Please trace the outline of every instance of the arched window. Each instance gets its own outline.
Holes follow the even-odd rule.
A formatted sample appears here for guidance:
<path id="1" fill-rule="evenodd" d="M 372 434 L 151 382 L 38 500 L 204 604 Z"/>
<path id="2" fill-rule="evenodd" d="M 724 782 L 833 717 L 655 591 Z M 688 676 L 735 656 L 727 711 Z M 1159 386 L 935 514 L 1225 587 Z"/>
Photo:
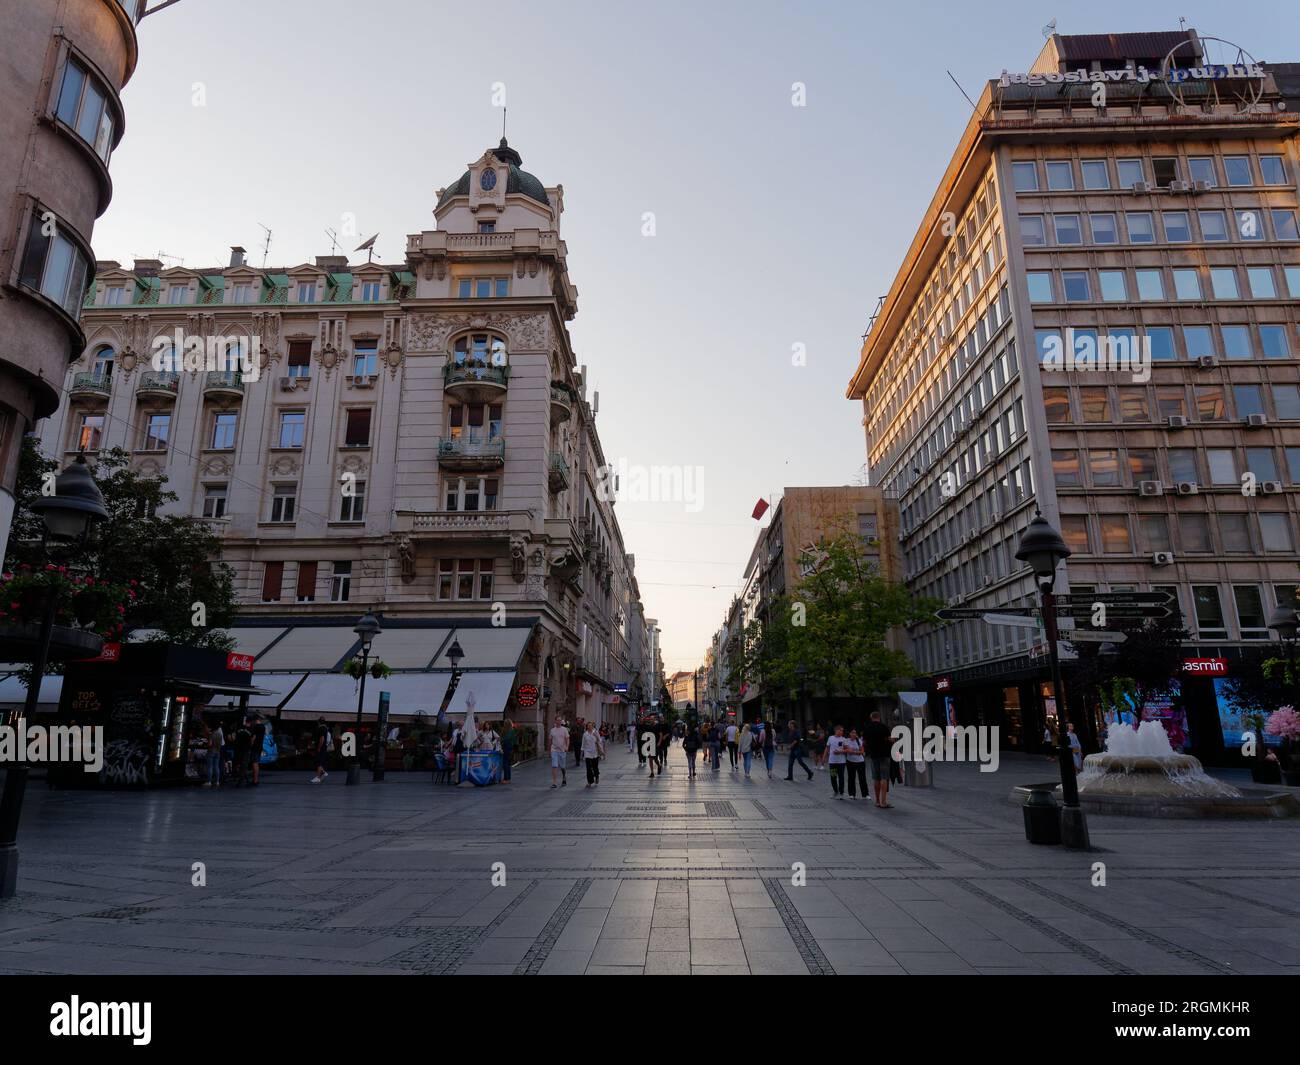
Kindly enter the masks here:
<path id="1" fill-rule="evenodd" d="M 473 333 L 457 338 L 454 347 L 454 364 L 458 367 L 478 368 L 503 367 L 507 365 L 507 350 L 505 340 L 496 334 L 486 333 Z"/>
<path id="2" fill-rule="evenodd" d="M 116 355 L 115 349 L 110 345 L 103 345 L 96 350 L 92 356 L 91 363 L 91 372 L 106 381 L 110 379 L 114 368 Z"/>

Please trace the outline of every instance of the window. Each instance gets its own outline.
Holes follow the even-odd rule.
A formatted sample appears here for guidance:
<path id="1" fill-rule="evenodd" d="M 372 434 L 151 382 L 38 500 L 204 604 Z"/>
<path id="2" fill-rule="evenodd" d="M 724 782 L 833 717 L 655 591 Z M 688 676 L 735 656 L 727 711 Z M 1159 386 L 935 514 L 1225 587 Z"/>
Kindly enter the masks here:
<path id="1" fill-rule="evenodd" d="M 1127 300 L 1126 281 L 1125 272 L 1121 270 L 1099 270 L 1098 273 L 1101 297 L 1103 301 L 1112 302 L 1122 302 Z"/>
<path id="2" fill-rule="evenodd" d="M 1212 330 L 1210 326 L 1185 326 L 1183 330 L 1186 352 L 1188 359 L 1193 360 L 1202 356 L 1215 354 Z"/>
<path id="3" fill-rule="evenodd" d="M 1038 362 L 1042 362 L 1050 352 L 1061 353 L 1063 348 L 1059 329 L 1040 329 L 1035 331 L 1035 337 Z"/>
<path id="4" fill-rule="evenodd" d="M 315 282 L 299 282 L 297 286 L 297 303 L 312 303 L 316 301 L 316 286 Z"/>
<path id="5" fill-rule="evenodd" d="M 312 343 L 306 340 L 291 340 L 289 344 L 287 361 L 288 375 L 291 379 L 309 378 L 311 371 L 310 362 Z"/>
<path id="6" fill-rule="evenodd" d="M 1100 190 L 1109 189 L 1110 185 L 1107 161 L 1103 160 L 1085 160 L 1080 163 L 1083 181 L 1083 189 L 1088 190 Z"/>
<path id="7" fill-rule="evenodd" d="M 263 602 L 279 602 L 281 598 L 284 566 L 284 561 L 269 561 L 264 564 L 264 572 L 261 598 Z"/>
<path id="8" fill-rule="evenodd" d="M 377 281 L 368 281 L 361 284 L 361 302 L 378 302 L 380 299 L 381 287 L 381 283 Z"/>
<path id="9" fill-rule="evenodd" d="M 1143 552 L 1171 551 L 1172 549 L 1168 518 L 1166 514 L 1140 514 L 1139 519 L 1139 535 Z"/>
<path id="10" fill-rule="evenodd" d="M 1116 220 L 1114 213 L 1094 213 L 1089 216 L 1092 234 L 1092 243 L 1100 245 L 1118 244 L 1118 237 Z"/>
<path id="11" fill-rule="evenodd" d="M 1225 357 L 1231 359 L 1249 359 L 1253 357 L 1252 347 L 1249 327 L 1242 325 L 1223 325 L 1222 330 Z"/>
<path id="12" fill-rule="evenodd" d="M 1207 242 L 1219 242 L 1229 240 L 1224 212 L 1216 210 L 1199 211 L 1198 216 L 1203 240 Z"/>
<path id="13" fill-rule="evenodd" d="M 1218 384 L 1208 386 L 1196 386 L 1193 390 L 1197 419 L 1203 421 L 1226 421 L 1226 400 L 1223 387 Z"/>
<path id="14" fill-rule="evenodd" d="M 1300 267 L 1294 266 L 1287 266 L 1283 268 L 1289 296 L 1293 298 L 1300 298 Z"/>
<path id="15" fill-rule="evenodd" d="M 1222 548 L 1225 552 L 1248 553 L 1252 551 L 1247 514 L 1241 513 L 1219 513 L 1218 520 Z"/>
<path id="16" fill-rule="evenodd" d="M 378 340 L 356 340 L 353 344 L 353 377 L 378 375 Z"/>
<path id="17" fill-rule="evenodd" d="M 1103 514 L 1099 516 L 1103 552 L 1111 554 L 1132 554 L 1133 548 L 1127 517 L 1122 514 Z"/>
<path id="18" fill-rule="evenodd" d="M 370 442 L 371 419 L 372 407 L 352 408 L 346 411 L 346 421 L 344 447 L 368 447 Z"/>
<path id="19" fill-rule="evenodd" d="M 1087 387 L 1080 389 L 1080 402 L 1082 413 L 1082 422 L 1089 424 L 1109 423 L 1112 419 L 1110 411 L 1109 394 L 1106 388 Z"/>
<path id="20" fill-rule="evenodd" d="M 60 219 L 54 219 L 48 227 L 43 220 L 48 213 L 37 207 L 33 207 L 19 277 L 20 283 L 37 291 L 60 306 L 73 317 L 78 317 L 85 296 L 88 261 L 80 246 L 64 235 L 64 227 Z M 53 234 L 48 236 L 43 231 L 53 228 Z"/>
<path id="21" fill-rule="evenodd" d="M 1300 420 L 1300 385 L 1290 384 L 1274 384 L 1272 388 L 1277 418 L 1285 420 Z"/>
<path id="22" fill-rule="evenodd" d="M 1061 515 L 1061 534 L 1067 545 L 1073 553 L 1087 554 L 1091 552 L 1091 547 L 1088 532 L 1087 520 L 1085 515 Z"/>
<path id="23" fill-rule="evenodd" d="M 300 603 L 307 603 L 315 601 L 318 563 L 314 561 L 300 561 L 298 565 L 296 581 L 296 600 Z"/>
<path id="24" fill-rule="evenodd" d="M 496 509 L 498 493 L 498 478 L 489 478 L 470 477 L 449 479 L 446 483 L 444 497 L 446 510 L 471 512 L 492 510 Z"/>
<path id="25" fill-rule="evenodd" d="M 1027 272 L 1027 278 L 1030 303 L 1049 303 L 1053 301 L 1054 297 L 1052 281 L 1052 276 L 1050 272 Z"/>
<path id="26" fill-rule="evenodd" d="M 84 413 L 80 417 L 80 423 L 76 445 L 78 450 L 95 451 L 99 449 L 101 445 L 105 415 Z"/>
<path id="27" fill-rule="evenodd" d="M 1118 184 L 1121 189 L 1131 189 L 1135 184 L 1145 182 L 1145 176 L 1142 159 L 1119 159 L 1117 163 Z"/>
<path id="28" fill-rule="evenodd" d="M 228 302 L 235 303 L 248 303 L 251 299 L 251 285 L 248 283 L 241 283 L 232 285 L 230 298 Z"/>
<path id="29" fill-rule="evenodd" d="M 127 302 L 128 289 L 124 286 L 114 286 L 105 289 L 105 305 L 114 306 L 120 306 Z"/>
<path id="30" fill-rule="evenodd" d="M 467 600 L 492 598 L 493 559 L 439 559 L 438 598 Z"/>
<path id="31" fill-rule="evenodd" d="M 1176 300 L 1201 300 L 1201 293 L 1199 271 L 1193 268 L 1175 268 L 1172 272 Z"/>
<path id="32" fill-rule="evenodd" d="M 1145 244 L 1156 242 L 1153 218 L 1149 212 L 1127 212 L 1126 221 L 1130 244 Z"/>
<path id="33" fill-rule="evenodd" d="M 1176 158 L 1170 157 L 1157 157 L 1152 159 L 1154 182 L 1157 187 L 1166 188 L 1173 182 L 1179 180 L 1178 163 Z"/>
<path id="34" fill-rule="evenodd" d="M 1156 388 L 1156 402 L 1159 419 L 1163 419 L 1173 416 L 1187 416 L 1187 409 L 1184 389 L 1179 385 Z"/>
<path id="35" fill-rule="evenodd" d="M 1126 423 L 1137 422 L 1147 422 L 1151 420 L 1147 393 L 1145 388 L 1119 388 L 1119 402 L 1121 421 Z"/>
<path id="36" fill-rule="evenodd" d="M 1239 293 L 1235 268 L 1229 267 L 1210 267 L 1210 275 L 1213 294 L 1215 299 L 1239 299 Z"/>
<path id="37" fill-rule="evenodd" d="M 1188 211 L 1167 211 L 1162 213 L 1166 242 L 1189 242 L 1192 238 Z"/>
<path id="38" fill-rule="evenodd" d="M 82 140 L 89 144 L 102 161 L 107 164 L 111 149 L 115 123 L 106 92 L 99 82 L 79 60 L 69 54 L 66 62 L 55 114 L 62 122 L 75 131 Z"/>
<path id="39" fill-rule="evenodd" d="M 1071 302 L 1086 302 L 1091 298 L 1088 275 L 1086 271 L 1065 271 L 1062 275 L 1065 300 Z"/>
<path id="40" fill-rule="evenodd" d="M 1252 298 L 1259 299 L 1268 299 L 1275 298 L 1277 294 L 1272 267 L 1247 267 L 1247 274 Z"/>
<path id="41" fill-rule="evenodd" d="M 1269 638 L 1261 594 L 1258 585 L 1237 585 L 1232 587 L 1237 612 L 1240 634 L 1243 640 L 1252 639 L 1263 640 Z"/>
<path id="42" fill-rule="evenodd" d="M 171 305 L 181 305 L 189 303 L 189 289 L 187 284 L 173 284 L 168 288 L 167 295 L 167 302 Z"/>
<path id="43" fill-rule="evenodd" d="M 1135 274 L 1139 299 L 1144 300 L 1164 300 L 1163 275 L 1161 269 L 1136 269 Z"/>
<path id="44" fill-rule="evenodd" d="M 1163 361 L 1170 361 L 1176 359 L 1172 327 L 1166 326 L 1148 326 L 1146 332 L 1147 340 L 1152 359 Z"/>
<path id="45" fill-rule="evenodd" d="M 162 451 L 167 449 L 171 416 L 170 413 L 160 412 L 146 414 L 145 428 L 142 446 L 144 450 Z"/>
<path id="46" fill-rule="evenodd" d="M 1119 460 L 1118 451 L 1114 449 L 1091 449 L 1087 452 L 1090 477 L 1093 487 L 1119 487 L 1121 483 L 1119 471 Z"/>
<path id="47" fill-rule="evenodd" d="M 1258 158 L 1259 162 L 1262 183 L 1268 185 L 1283 185 L 1288 184 L 1283 159 L 1280 155 L 1263 155 Z"/>
<path id="48" fill-rule="evenodd" d="M 1280 480 L 1274 450 L 1270 447 L 1249 447 L 1245 449 L 1246 457 L 1246 469 L 1259 481 Z"/>
<path id="49" fill-rule="evenodd" d="M 1240 239 L 1244 241 L 1263 240 L 1265 235 L 1261 213 L 1257 210 L 1250 209 L 1234 211 L 1236 221 L 1237 231 Z"/>
<path id="50" fill-rule="evenodd" d="M 498 278 L 494 280 L 494 290 L 496 298 L 506 298 L 509 294 L 509 280 L 506 278 Z"/>
<path id="51" fill-rule="evenodd" d="M 1252 182 L 1251 170 L 1248 156 L 1224 156 L 1223 161 L 1228 186 L 1250 186 Z"/>
<path id="52" fill-rule="evenodd" d="M 1211 637 L 1226 638 L 1226 627 L 1217 586 L 1193 585 L 1192 592 L 1198 630 L 1202 637 Z"/>
<path id="53" fill-rule="evenodd" d="M 216 450 L 233 449 L 235 445 L 238 416 L 237 412 L 216 412 L 213 416 L 212 431 L 210 439 L 210 448 Z"/>
<path id="54" fill-rule="evenodd" d="M 228 486 L 224 484 L 206 485 L 204 489 L 203 514 L 204 518 L 213 519 L 219 519 L 225 517 L 228 503 Z"/>
<path id="55" fill-rule="evenodd" d="M 1079 456 L 1076 451 L 1054 450 L 1051 453 L 1054 478 L 1057 487 L 1077 487 L 1081 485 Z"/>
<path id="56" fill-rule="evenodd" d="M 341 489 L 341 502 L 339 518 L 340 522 L 360 522 L 364 520 L 365 497 L 366 481 L 349 478 L 343 485 Z"/>
<path id="57" fill-rule="evenodd" d="M 1271 211 L 1275 237 L 1278 241 L 1292 241 L 1300 239 L 1300 231 L 1297 227 L 1297 221 L 1295 212 L 1291 210 L 1275 210 Z"/>
<path id="58" fill-rule="evenodd" d="M 280 484 L 274 486 L 272 500 L 270 521 L 274 523 L 291 523 L 295 521 L 296 499 L 296 484 Z"/>
<path id="59" fill-rule="evenodd" d="M 1069 395 L 1069 388 L 1043 388 L 1043 398 L 1047 424 L 1059 424 L 1068 423 L 1071 419 Z"/>
<path id="60" fill-rule="evenodd" d="M 1012 162 L 1013 187 L 1016 192 L 1029 192 L 1038 190 L 1038 181 L 1037 168 L 1035 162 Z"/>
<path id="61" fill-rule="evenodd" d="M 1074 214 L 1063 214 L 1054 216 L 1054 224 L 1055 240 L 1058 245 L 1077 245 L 1082 243 L 1082 235 L 1079 216 Z"/>
<path id="62" fill-rule="evenodd" d="M 1196 462 L 1196 452 L 1192 449 L 1168 449 L 1167 454 L 1171 475 L 1171 479 L 1174 484 L 1185 483 L 1199 484 L 1199 474 Z"/>
<path id="63" fill-rule="evenodd" d="M 1254 414 L 1263 415 L 1264 411 L 1261 386 L 1257 384 L 1242 384 L 1233 386 L 1234 401 L 1238 418 L 1243 420 Z"/>
<path id="64" fill-rule="evenodd" d="M 1021 215 L 1019 219 L 1022 244 L 1026 246 L 1042 246 L 1046 244 L 1044 221 L 1042 215 Z"/>
<path id="65" fill-rule="evenodd" d="M 1178 515 L 1179 534 L 1183 552 L 1191 553 L 1208 553 L 1213 550 L 1210 535 L 1209 520 L 1205 513 L 1189 513 L 1185 512 Z"/>
<path id="66" fill-rule="evenodd" d="M 1235 485 L 1239 483 L 1236 466 L 1234 450 L 1230 449 L 1212 449 L 1206 451 L 1210 475 L 1210 484 L 1215 485 Z"/>
<path id="67" fill-rule="evenodd" d="M 1289 476 L 1289 483 L 1293 485 L 1300 485 L 1300 447 L 1286 447 L 1285 452 L 1287 465 Z"/>
<path id="68" fill-rule="evenodd" d="M 1270 552 L 1290 552 L 1294 550 L 1292 538 L 1291 520 L 1288 514 L 1266 513 L 1259 516 L 1261 534 L 1264 550 Z"/>
<path id="69" fill-rule="evenodd" d="M 335 561 L 333 565 L 333 569 L 331 581 L 331 602 L 348 602 L 350 598 L 350 592 L 352 576 L 352 563 L 348 561 Z"/>
<path id="70" fill-rule="evenodd" d="M 1188 159 L 1189 171 L 1189 177 L 1192 182 L 1203 182 L 1212 187 L 1216 186 L 1217 180 L 1213 157 L 1192 157 Z"/>
<path id="71" fill-rule="evenodd" d="M 1069 191 L 1074 189 L 1073 167 L 1069 161 L 1047 161 L 1046 165 L 1047 186 L 1050 191 Z"/>
<path id="72" fill-rule="evenodd" d="M 305 419 L 305 411 L 282 411 L 280 415 L 279 437 L 277 446 L 283 448 L 302 448 L 304 441 Z"/>
<path id="73" fill-rule="evenodd" d="M 1260 325 L 1261 349 L 1266 358 L 1285 358 L 1289 356 L 1289 352 L 1286 325 Z"/>
<path id="74" fill-rule="evenodd" d="M 472 298 L 473 283 L 471 279 L 464 278 L 458 280 L 458 298 Z"/>

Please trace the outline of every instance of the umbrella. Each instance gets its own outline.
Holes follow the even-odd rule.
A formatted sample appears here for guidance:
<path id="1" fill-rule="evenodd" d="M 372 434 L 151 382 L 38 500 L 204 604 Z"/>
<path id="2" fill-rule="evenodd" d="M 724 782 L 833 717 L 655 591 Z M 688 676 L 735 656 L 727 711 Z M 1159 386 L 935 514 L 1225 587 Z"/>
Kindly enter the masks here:
<path id="1" fill-rule="evenodd" d="M 462 741 L 466 750 L 471 750 L 477 739 L 478 731 L 476 726 L 474 710 L 475 704 L 475 697 L 472 690 L 466 695 L 466 707 L 464 723 L 462 729 Z"/>

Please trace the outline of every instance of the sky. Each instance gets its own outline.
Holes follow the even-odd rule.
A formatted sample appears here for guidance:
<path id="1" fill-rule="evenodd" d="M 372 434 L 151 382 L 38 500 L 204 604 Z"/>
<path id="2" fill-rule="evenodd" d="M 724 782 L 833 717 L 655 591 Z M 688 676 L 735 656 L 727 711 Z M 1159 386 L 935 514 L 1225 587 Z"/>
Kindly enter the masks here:
<path id="1" fill-rule="evenodd" d="M 329 227 L 345 253 L 377 231 L 376 260 L 400 263 L 407 234 L 434 227 L 435 189 L 452 184 L 501 134 L 503 85 L 510 143 L 544 184 L 564 186 L 562 230 L 579 299 L 571 340 L 600 398 L 597 424 L 608 461 L 629 471 L 616 511 L 649 616 L 659 619 L 666 672 L 696 667 L 734 596 L 760 525 L 749 516 L 760 497 L 775 501 L 783 487 L 859 483 L 866 462 L 861 406 L 844 398 L 868 318 L 891 281 L 971 112 L 951 76 L 975 99 L 986 79 L 1030 67 L 1053 17 L 1060 33 L 1175 30 L 1181 15 L 1200 33 L 1235 41 L 1261 62 L 1300 60 L 1300 20 L 1280 2 L 1202 3 L 922 3 L 892 4 L 692 0 L 464 4 L 425 0 L 183 0 L 141 22 L 139 67 L 124 92 L 126 134 L 112 160 L 114 199 L 93 233 L 96 257 L 123 262 L 164 253 L 192 266 L 224 265 L 236 243 L 260 266 L 266 225 L 273 232 L 267 265 L 292 265 L 331 252 Z M 629 497 L 657 476 L 690 489 L 671 501 Z"/>

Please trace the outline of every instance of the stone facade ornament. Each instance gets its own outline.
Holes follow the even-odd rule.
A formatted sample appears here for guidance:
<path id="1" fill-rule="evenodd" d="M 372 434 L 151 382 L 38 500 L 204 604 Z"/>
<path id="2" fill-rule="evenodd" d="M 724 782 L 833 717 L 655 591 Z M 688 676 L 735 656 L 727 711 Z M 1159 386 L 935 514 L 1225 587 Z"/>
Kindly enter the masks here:
<path id="1" fill-rule="evenodd" d="M 297 472 L 299 465 L 297 460 L 294 456 L 285 454 L 277 457 L 270 465 L 270 471 L 273 475 L 280 476 L 285 476 Z"/>
<path id="2" fill-rule="evenodd" d="M 401 578 L 404 583 L 409 583 L 414 580 L 416 573 L 415 547 L 410 537 L 403 535 L 396 539 L 396 548 L 399 561 Z"/>

